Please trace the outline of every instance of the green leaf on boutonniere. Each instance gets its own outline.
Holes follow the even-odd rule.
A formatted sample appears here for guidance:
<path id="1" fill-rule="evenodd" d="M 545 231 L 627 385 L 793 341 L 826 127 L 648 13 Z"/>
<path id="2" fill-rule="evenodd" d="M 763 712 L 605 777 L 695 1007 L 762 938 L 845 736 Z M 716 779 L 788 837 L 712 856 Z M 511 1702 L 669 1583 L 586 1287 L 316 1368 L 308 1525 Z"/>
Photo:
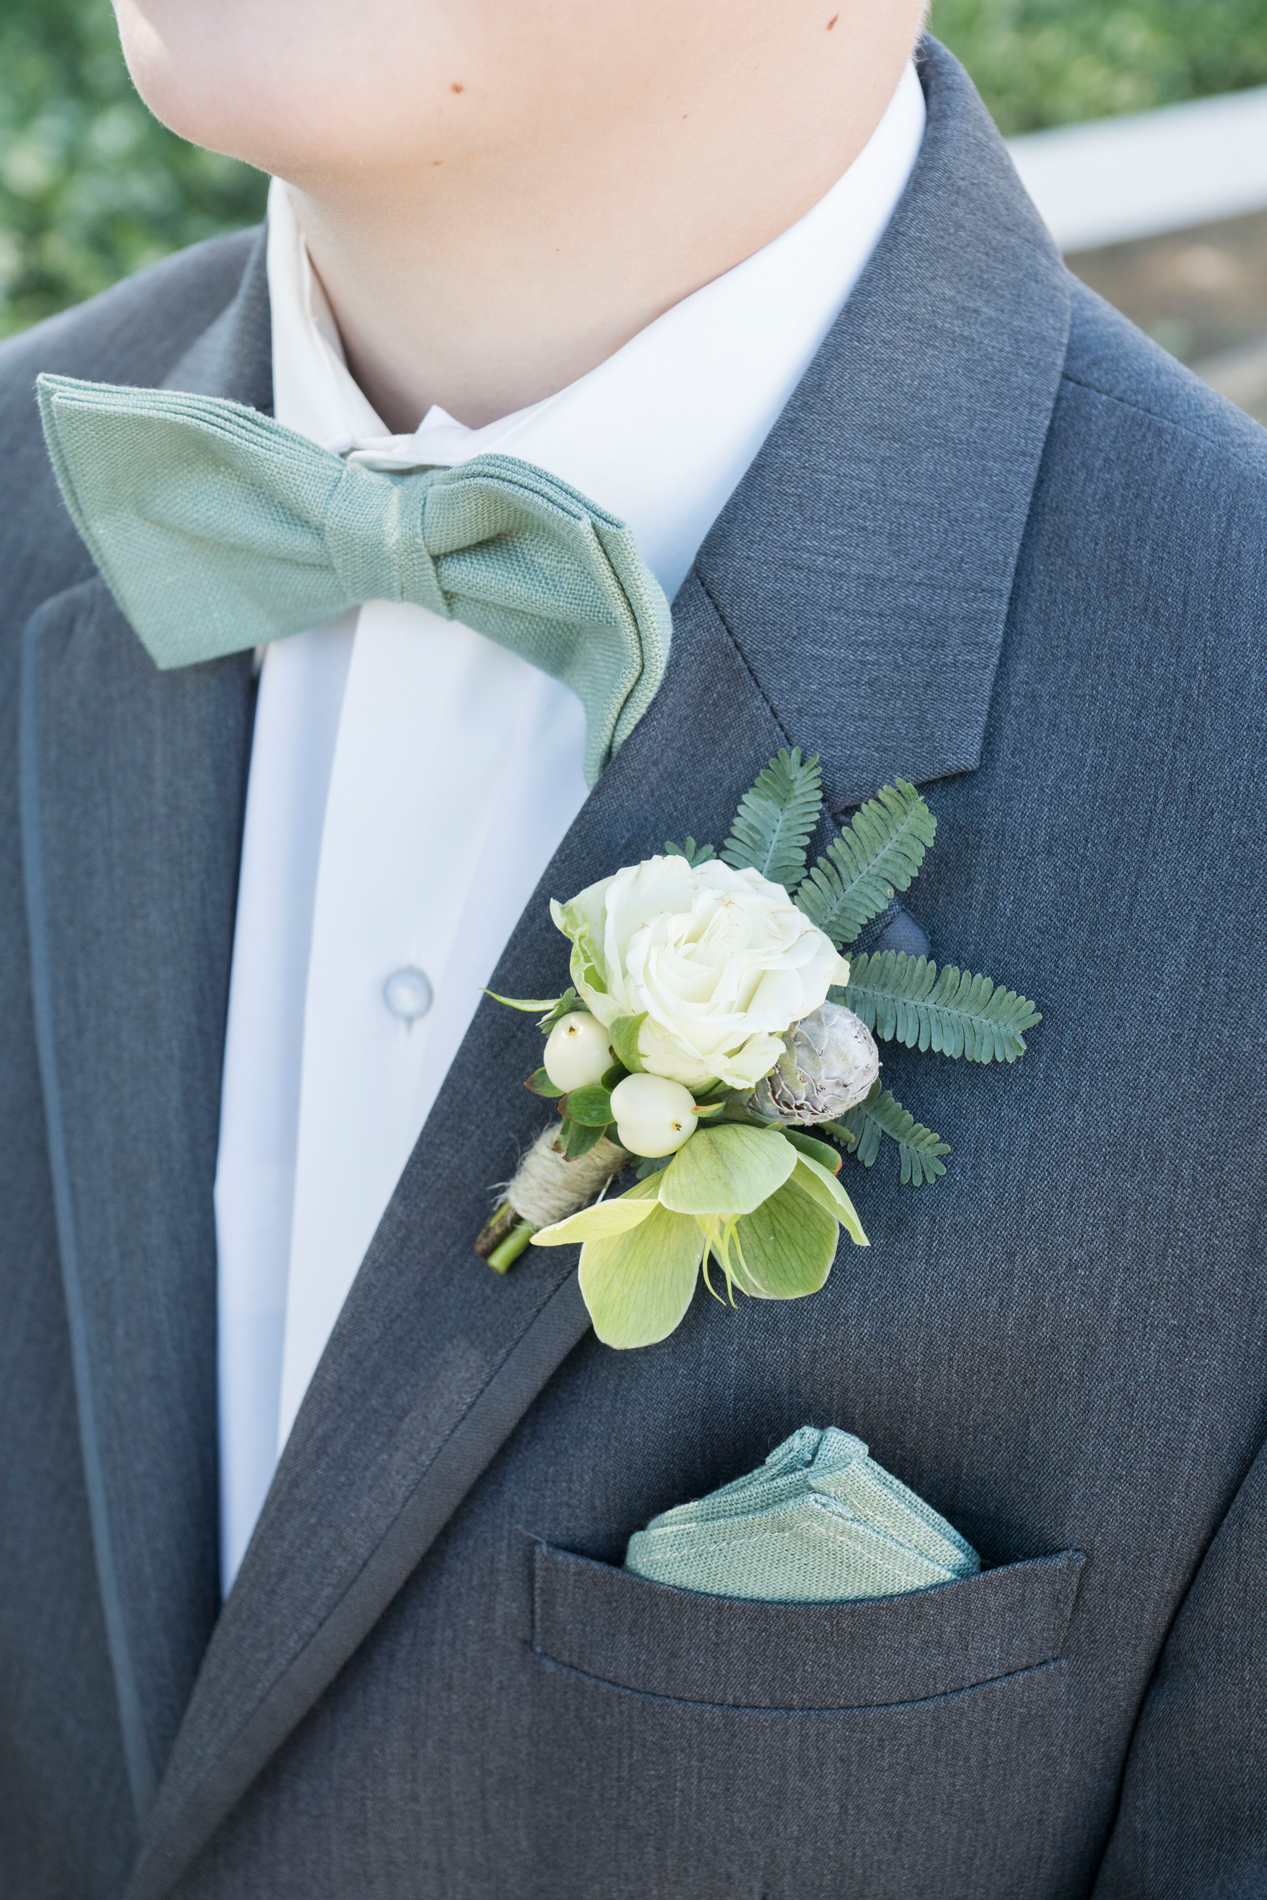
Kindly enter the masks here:
<path id="1" fill-rule="evenodd" d="M 610 1093 L 630 1072 L 622 1063 L 616 1062 L 600 1077 L 600 1085 Z"/>
<path id="2" fill-rule="evenodd" d="M 905 891 L 920 870 L 925 853 L 935 840 L 936 820 L 921 795 L 907 782 L 900 780 L 863 804 L 818 861 L 796 893 L 797 906 L 841 948 L 853 942 L 865 924 L 884 909 L 897 890 Z"/>
<path id="3" fill-rule="evenodd" d="M 604 1128 L 612 1122 L 610 1090 L 600 1085 L 587 1085 L 568 1091 L 565 1100 L 564 1112 L 568 1120 L 592 1127 Z"/>
<path id="4" fill-rule="evenodd" d="M 551 1081 L 546 1070 L 542 1066 L 523 1084 L 528 1090 L 541 1097 L 548 1099 L 558 1099 L 565 1093 Z"/>
<path id="5" fill-rule="evenodd" d="M 778 1130 L 762 1130 L 735 1123 L 699 1128 L 678 1151 L 661 1177 L 660 1199 L 666 1207 L 685 1214 L 736 1216 L 750 1212 L 782 1185 L 797 1164 L 797 1152 Z"/>
<path id="6" fill-rule="evenodd" d="M 643 1024 L 647 1019 L 647 1011 L 637 1015 L 618 1017 L 608 1027 L 608 1037 L 612 1048 L 621 1064 L 631 1073 L 643 1073 L 643 1066 L 638 1050 L 638 1038 Z"/>
<path id="7" fill-rule="evenodd" d="M 693 867 L 715 859 L 717 854 L 711 845 L 697 844 L 693 837 L 687 836 L 683 845 L 667 840 L 664 846 L 664 854 L 670 856 L 682 856 Z"/>
<path id="8" fill-rule="evenodd" d="M 827 1143 L 805 1134 L 800 1129 L 786 1128 L 782 1130 L 785 1138 L 802 1154 L 811 1158 L 834 1174 L 840 1172 L 841 1158 L 837 1151 Z"/>
<path id="9" fill-rule="evenodd" d="M 807 846 L 821 811 L 821 774 L 817 754 L 803 761 L 798 747 L 789 752 L 784 748 L 770 761 L 741 801 L 731 832 L 720 852 L 723 862 L 737 869 L 752 868 L 764 877 L 792 892 L 805 874 Z"/>
<path id="10" fill-rule="evenodd" d="M 796 1175 L 752 1212 L 743 1216 L 736 1225 L 737 1258 L 731 1258 L 735 1285 L 753 1297 L 771 1299 L 799 1298 L 821 1290 L 833 1264 L 838 1240 L 838 1221 L 802 1188 Z"/>
<path id="11" fill-rule="evenodd" d="M 603 1136 L 605 1128 L 601 1126 L 592 1126 L 564 1117 L 554 1145 L 569 1161 L 589 1152 Z"/>
<path id="12" fill-rule="evenodd" d="M 887 1135 L 898 1146 L 901 1160 L 900 1183 L 918 1186 L 937 1180 L 946 1170 L 942 1157 L 951 1152 L 950 1145 L 932 1130 L 919 1123 L 878 1080 L 864 1102 L 847 1111 L 841 1124 L 827 1124 L 833 1131 L 854 1137 L 854 1156 L 869 1169 L 877 1157 L 883 1136 Z"/>
<path id="13" fill-rule="evenodd" d="M 986 978 L 948 965 L 939 970 L 934 960 L 887 951 L 854 958 L 843 1000 L 879 1038 L 985 1064 L 998 1059 L 1012 1063 L 1027 1049 L 1023 1032 L 1041 1021 L 1041 1014 L 1029 999 Z"/>
<path id="14" fill-rule="evenodd" d="M 563 999 L 517 999 L 504 996 L 490 990 L 484 992 L 494 1000 L 510 1008 L 523 1013 L 534 1013 L 540 1010 L 554 1011 Z"/>
<path id="15" fill-rule="evenodd" d="M 584 1007 L 575 989 L 570 986 L 549 1008 L 548 1013 L 541 1020 L 538 1026 L 546 1036 L 559 1020 L 576 1010 Z"/>

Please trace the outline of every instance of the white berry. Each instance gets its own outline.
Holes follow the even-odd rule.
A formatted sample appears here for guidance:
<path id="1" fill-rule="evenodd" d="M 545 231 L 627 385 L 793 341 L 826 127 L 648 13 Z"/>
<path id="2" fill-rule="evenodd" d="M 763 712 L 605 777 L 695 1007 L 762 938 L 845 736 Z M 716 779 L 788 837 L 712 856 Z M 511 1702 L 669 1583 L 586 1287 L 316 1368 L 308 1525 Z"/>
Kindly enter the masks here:
<path id="1" fill-rule="evenodd" d="M 552 1084 L 565 1093 L 573 1089 L 596 1084 L 615 1061 L 605 1028 L 588 1012 L 574 1011 L 561 1018 L 552 1028 L 545 1047 L 544 1066 Z"/>
<path id="2" fill-rule="evenodd" d="M 631 1152 L 645 1157 L 658 1157 L 670 1154 L 680 1148 L 695 1130 L 694 1099 L 690 1091 L 681 1084 L 662 1077 L 638 1072 L 625 1078 L 612 1090 L 611 1104 L 617 1123 L 617 1138 L 620 1144 Z"/>

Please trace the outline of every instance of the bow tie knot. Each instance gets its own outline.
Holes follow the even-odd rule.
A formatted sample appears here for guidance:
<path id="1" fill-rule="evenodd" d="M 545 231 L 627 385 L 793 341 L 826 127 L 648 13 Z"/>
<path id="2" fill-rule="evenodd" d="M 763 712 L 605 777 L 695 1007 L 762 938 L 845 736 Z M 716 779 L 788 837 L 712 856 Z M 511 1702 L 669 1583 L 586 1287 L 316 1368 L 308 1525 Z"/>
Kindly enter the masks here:
<path id="1" fill-rule="evenodd" d="M 329 495 L 320 530 L 338 585 L 351 603 L 375 599 L 415 602 L 445 617 L 453 617 L 427 542 L 426 521 L 428 486 L 437 471 L 427 470 L 396 477 L 345 464 Z"/>
<path id="2" fill-rule="evenodd" d="M 566 684 L 580 697 L 587 716 L 586 774 L 591 784 L 649 706 L 663 676 L 672 632 L 668 603 L 625 526 L 548 472 L 511 457 L 485 454 L 457 467 L 386 473 L 350 463 L 252 409 L 221 399 L 180 392 L 116 387 L 45 375 L 37 384 L 46 439 L 66 504 L 120 607 L 160 668 L 212 660 L 312 628 L 367 600 L 409 601 L 472 627 Z"/>

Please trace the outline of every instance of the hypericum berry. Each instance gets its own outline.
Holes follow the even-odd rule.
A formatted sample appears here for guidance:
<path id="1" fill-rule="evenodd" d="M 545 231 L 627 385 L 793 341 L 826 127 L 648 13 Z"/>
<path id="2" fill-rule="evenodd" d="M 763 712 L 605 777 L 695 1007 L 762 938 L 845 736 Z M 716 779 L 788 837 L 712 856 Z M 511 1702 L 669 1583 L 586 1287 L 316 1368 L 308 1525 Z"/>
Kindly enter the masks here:
<path id="1" fill-rule="evenodd" d="M 681 1084 L 652 1074 L 638 1073 L 624 1078 L 612 1092 L 611 1104 L 617 1123 L 617 1138 L 620 1144 L 631 1152 L 645 1157 L 659 1157 L 674 1153 L 696 1129 L 695 1104 L 691 1092 Z"/>
<path id="2" fill-rule="evenodd" d="M 561 1018 L 552 1028 L 545 1047 L 544 1066 L 552 1084 L 565 1093 L 573 1089 L 596 1084 L 615 1061 L 606 1030 L 593 1015 L 583 1011 L 573 1011 Z"/>

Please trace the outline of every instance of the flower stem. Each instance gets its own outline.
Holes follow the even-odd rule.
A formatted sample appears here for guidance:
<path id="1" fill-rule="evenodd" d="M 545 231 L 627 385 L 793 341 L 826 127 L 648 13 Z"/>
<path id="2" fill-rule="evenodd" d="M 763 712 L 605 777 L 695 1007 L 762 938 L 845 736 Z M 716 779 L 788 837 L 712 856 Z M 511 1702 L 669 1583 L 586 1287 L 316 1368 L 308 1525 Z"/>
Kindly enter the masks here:
<path id="1" fill-rule="evenodd" d="M 519 1221 L 511 1231 L 487 1256 L 487 1264 L 496 1272 L 504 1275 L 524 1251 L 536 1229 L 532 1224 L 526 1221 Z"/>

